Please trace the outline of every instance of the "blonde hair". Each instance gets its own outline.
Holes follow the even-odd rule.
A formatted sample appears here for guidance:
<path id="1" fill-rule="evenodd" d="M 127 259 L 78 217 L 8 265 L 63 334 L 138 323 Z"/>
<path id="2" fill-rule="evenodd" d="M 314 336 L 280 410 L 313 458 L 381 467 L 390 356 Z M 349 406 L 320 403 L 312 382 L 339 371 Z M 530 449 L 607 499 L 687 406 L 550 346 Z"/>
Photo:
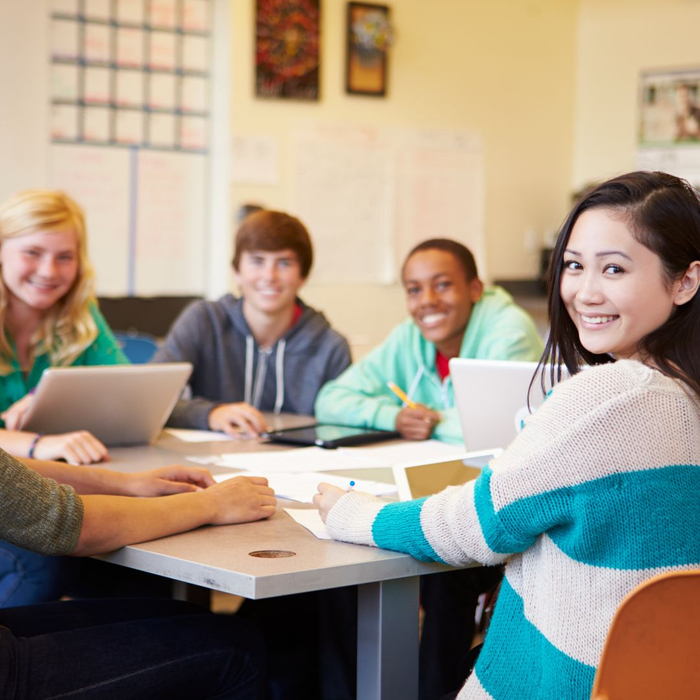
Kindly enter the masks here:
<path id="1" fill-rule="evenodd" d="M 48 310 L 40 326 L 30 340 L 29 359 L 31 365 L 37 356 L 48 353 L 51 366 L 69 365 L 97 338 L 98 330 L 90 309 L 96 302 L 94 291 L 94 270 L 88 259 L 85 222 L 82 210 L 71 198 L 61 191 L 38 189 L 21 191 L 0 206 L 0 249 L 5 240 L 35 233 L 74 230 L 77 239 L 78 267 L 75 281 L 68 292 Z M 9 292 L 0 274 L 0 376 L 12 372 L 11 362 L 14 355 L 7 329 L 7 319 Z"/>

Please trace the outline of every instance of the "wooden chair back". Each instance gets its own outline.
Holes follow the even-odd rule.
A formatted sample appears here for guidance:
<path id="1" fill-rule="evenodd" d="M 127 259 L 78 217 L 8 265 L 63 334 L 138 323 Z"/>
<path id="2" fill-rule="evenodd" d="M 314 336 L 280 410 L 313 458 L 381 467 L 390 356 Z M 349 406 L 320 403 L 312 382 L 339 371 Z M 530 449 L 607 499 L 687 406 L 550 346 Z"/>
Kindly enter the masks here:
<path id="1" fill-rule="evenodd" d="M 616 613 L 607 638 L 593 687 L 592 700 L 697 700 L 700 696 L 700 570 L 670 572 L 654 577 L 635 588 L 622 602 Z"/>

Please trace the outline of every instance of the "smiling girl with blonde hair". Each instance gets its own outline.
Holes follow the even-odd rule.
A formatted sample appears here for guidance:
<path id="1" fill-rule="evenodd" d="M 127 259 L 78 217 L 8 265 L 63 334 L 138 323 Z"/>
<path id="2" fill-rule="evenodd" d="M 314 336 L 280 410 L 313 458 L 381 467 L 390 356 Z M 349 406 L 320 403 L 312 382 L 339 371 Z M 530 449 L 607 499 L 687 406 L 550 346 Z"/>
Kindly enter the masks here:
<path id="1" fill-rule="evenodd" d="M 80 208 L 70 197 L 59 191 L 35 189 L 20 192 L 0 206 L 0 420 L 0 447 L 17 456 L 41 459 L 63 459 L 74 464 L 87 464 L 108 458 L 106 447 L 86 430 L 50 436 L 21 430 L 22 420 L 32 400 L 32 393 L 46 368 L 55 366 L 120 364 L 128 362 L 97 307 L 93 286 L 94 272 L 88 259 L 84 217 Z M 70 562 L 40 556 L 0 541 L 0 607 L 28 604 L 60 596 L 63 577 Z"/>

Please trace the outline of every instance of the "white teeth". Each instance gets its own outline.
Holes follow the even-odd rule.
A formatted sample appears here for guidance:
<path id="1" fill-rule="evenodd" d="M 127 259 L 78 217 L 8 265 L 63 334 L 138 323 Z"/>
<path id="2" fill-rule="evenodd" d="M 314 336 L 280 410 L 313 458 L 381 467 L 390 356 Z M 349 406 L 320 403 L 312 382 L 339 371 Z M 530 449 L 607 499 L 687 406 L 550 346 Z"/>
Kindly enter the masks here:
<path id="1" fill-rule="evenodd" d="M 615 320 L 616 316 L 582 316 L 581 317 L 584 322 L 591 324 L 601 324 L 609 322 Z"/>
<path id="2" fill-rule="evenodd" d="M 447 315 L 443 313 L 437 313 L 435 314 L 430 314 L 425 316 L 421 319 L 423 324 L 430 325 L 441 322 Z"/>

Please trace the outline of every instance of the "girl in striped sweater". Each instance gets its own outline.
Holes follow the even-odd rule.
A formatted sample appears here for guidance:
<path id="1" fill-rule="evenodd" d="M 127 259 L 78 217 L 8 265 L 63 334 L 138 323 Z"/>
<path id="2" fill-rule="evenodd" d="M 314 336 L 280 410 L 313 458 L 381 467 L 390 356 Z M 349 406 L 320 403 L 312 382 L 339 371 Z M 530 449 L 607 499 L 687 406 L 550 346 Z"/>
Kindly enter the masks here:
<path id="1" fill-rule="evenodd" d="M 667 570 L 700 567 L 700 346 L 700 200 L 688 183 L 665 173 L 638 172 L 617 177 L 595 188 L 574 207 L 559 235 L 551 263 L 549 301 L 552 331 L 541 362 L 567 368 L 573 377 L 557 385 L 540 410 L 529 418 L 521 435 L 473 482 L 418 501 L 387 504 L 360 492 L 346 492 L 322 483 L 315 499 L 331 534 L 338 539 L 407 552 L 418 558 L 456 565 L 506 563 L 506 574 L 487 639 L 473 672 L 458 695 L 459 699 L 580 700 L 590 697 L 592 682 L 613 614 L 625 595 L 644 580 Z"/>

